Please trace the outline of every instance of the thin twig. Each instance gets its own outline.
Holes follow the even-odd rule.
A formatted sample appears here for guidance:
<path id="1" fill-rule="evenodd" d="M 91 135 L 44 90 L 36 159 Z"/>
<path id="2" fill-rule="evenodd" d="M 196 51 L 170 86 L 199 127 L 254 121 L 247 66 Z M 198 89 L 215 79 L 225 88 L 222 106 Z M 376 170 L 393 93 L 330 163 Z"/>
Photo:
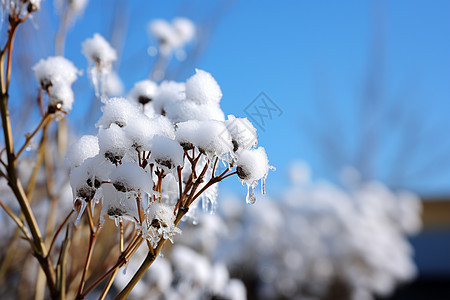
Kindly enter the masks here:
<path id="1" fill-rule="evenodd" d="M 77 299 L 81 299 L 85 298 L 80 296 L 82 296 L 85 283 L 86 277 L 90 264 L 93 253 L 95 243 L 97 234 L 97 231 L 94 230 L 94 228 L 90 206 L 89 204 L 88 207 L 88 211 L 86 215 L 87 215 L 91 233 L 90 236 L 88 250 L 85 262 L 83 269 L 82 276 L 80 282 L 79 289 L 78 287 Z"/>
<path id="2" fill-rule="evenodd" d="M 68 249 L 69 249 L 70 242 L 69 235 L 69 228 L 67 225 L 66 230 L 66 232 L 64 240 L 62 244 L 58 261 L 56 268 L 57 270 L 57 278 L 56 282 L 57 286 L 57 290 L 59 293 L 59 300 L 64 300 L 65 298 L 66 275 L 66 267 L 67 263 L 66 262 Z"/>
<path id="3" fill-rule="evenodd" d="M 52 114 L 47 114 L 49 113 L 45 114 L 36 128 L 31 134 L 26 136 L 26 139 L 23 145 L 20 149 L 15 156 L 16 158 L 17 159 L 27 147 L 31 141 L 34 136 L 47 124 L 47 122 L 51 120 L 53 116 Z"/>
<path id="4" fill-rule="evenodd" d="M 88 287 L 82 295 L 77 298 L 82 299 L 83 299 L 96 287 L 108 277 L 111 273 L 115 272 L 128 263 L 128 261 L 130 258 L 137 250 L 140 246 L 142 242 L 142 238 L 140 236 L 136 235 L 135 235 L 130 243 L 123 253 L 124 254 L 120 255 L 115 265 L 108 270 L 108 271 L 95 281 L 92 285 Z"/>
<path id="5" fill-rule="evenodd" d="M 120 254 L 122 254 L 124 249 L 124 229 L 123 222 L 120 218 L 119 222 L 120 232 Z"/>
<path id="6" fill-rule="evenodd" d="M 56 298 L 55 279 L 55 275 L 50 259 L 46 257 L 46 249 L 42 239 L 42 236 L 20 180 L 18 177 L 16 169 L 17 160 L 14 154 L 14 145 L 11 124 L 8 107 L 8 95 L 12 61 L 12 55 L 15 33 L 19 24 L 26 20 L 29 15 L 29 12 L 22 20 L 17 16 L 9 17 L 9 26 L 8 39 L 5 47 L 0 54 L 0 88 L 1 92 L 0 109 L 5 147 L 7 158 L 7 167 L 6 171 L 8 176 L 8 182 L 20 206 L 25 219 L 29 227 L 33 240 L 35 255 L 39 262 L 47 278 L 47 284 L 52 298 Z M 8 58 L 5 72 L 5 56 L 7 50 Z"/>
<path id="7" fill-rule="evenodd" d="M 116 275 L 119 270 L 119 268 L 115 268 L 115 269 L 111 275 L 102 293 L 99 298 L 99 300 L 104 300 L 108 292 L 111 287 Z"/>
<path id="8" fill-rule="evenodd" d="M 50 255 L 50 253 L 53 247 L 55 242 L 56 242 L 57 237 L 64 226 L 70 218 L 74 211 L 75 210 L 71 210 L 69 214 L 68 214 L 64 220 L 59 226 L 54 235 L 48 250 L 48 254 L 46 255 Z"/>
<path id="9" fill-rule="evenodd" d="M 159 254 L 166 241 L 165 239 L 161 239 L 153 253 L 149 252 L 146 258 L 137 271 L 131 280 L 127 285 L 114 299 L 117 300 L 122 300 L 126 298 L 137 283 L 144 275 L 147 270 L 155 260 Z M 177 226 L 181 219 L 188 210 L 179 210 L 175 222 L 175 226 Z"/>
<path id="10" fill-rule="evenodd" d="M 32 239 L 26 229 L 24 224 L 17 215 L 12 212 L 9 207 L 4 204 L 3 201 L 0 200 L 0 205 L 5 211 L 8 215 L 13 220 L 24 235 L 27 241 L 29 242 L 33 249 L 33 251 L 37 251 L 32 240 Z"/>

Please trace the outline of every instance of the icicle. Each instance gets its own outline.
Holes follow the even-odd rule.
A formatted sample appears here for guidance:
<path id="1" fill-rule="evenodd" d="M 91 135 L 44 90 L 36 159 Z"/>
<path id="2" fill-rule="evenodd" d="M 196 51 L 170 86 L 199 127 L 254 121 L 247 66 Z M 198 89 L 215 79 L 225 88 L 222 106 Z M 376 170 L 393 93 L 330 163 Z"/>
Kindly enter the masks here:
<path id="1" fill-rule="evenodd" d="M 115 217 L 114 219 L 116 227 L 120 226 L 119 225 L 120 218 L 119 217 Z"/>
<path id="2" fill-rule="evenodd" d="M 35 20 L 33 15 L 30 15 L 29 17 L 30 21 L 33 26 L 35 30 L 39 30 L 40 26 L 39 28 L 39 25 Z"/>
<path id="3" fill-rule="evenodd" d="M 254 204 L 256 201 L 256 196 L 254 195 L 254 191 L 255 187 L 253 185 L 251 186 L 247 184 L 248 191 L 247 192 L 246 199 L 246 203 L 249 204 Z M 250 191 L 251 189 L 251 193 Z"/>
<path id="4" fill-rule="evenodd" d="M 94 215 L 94 210 L 96 202 L 95 199 L 91 199 L 90 204 L 91 204 L 92 218 Z"/>
<path id="5" fill-rule="evenodd" d="M 100 78 L 99 73 L 95 66 L 91 66 L 89 71 L 91 76 L 92 83 L 94 87 L 95 95 L 98 99 L 100 95 L 99 88 L 99 84 Z"/>
<path id="6" fill-rule="evenodd" d="M 81 201 L 80 211 L 79 212 L 76 219 L 75 224 L 77 226 L 79 225 L 81 218 L 82 215 L 87 206 L 87 205 L 86 201 L 78 199 L 74 200 L 77 201 Z"/>
<path id="7" fill-rule="evenodd" d="M 265 188 L 267 176 L 267 173 L 261 180 L 261 194 L 264 195 L 266 194 L 266 190 Z"/>
<path id="8" fill-rule="evenodd" d="M 201 197 L 202 204 L 202 208 L 203 212 L 207 212 L 208 210 L 208 206 L 206 197 Z"/>
<path id="9" fill-rule="evenodd" d="M 211 201 L 211 207 L 209 212 L 210 214 L 214 214 L 215 213 L 217 208 L 217 204 L 216 201 Z"/>

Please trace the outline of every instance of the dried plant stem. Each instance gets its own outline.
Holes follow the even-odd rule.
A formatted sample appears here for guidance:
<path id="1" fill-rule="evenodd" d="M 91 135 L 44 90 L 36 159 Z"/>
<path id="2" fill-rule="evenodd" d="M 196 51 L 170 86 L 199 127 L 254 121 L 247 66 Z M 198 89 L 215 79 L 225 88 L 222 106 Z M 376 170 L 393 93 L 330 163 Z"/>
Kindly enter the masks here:
<path id="1" fill-rule="evenodd" d="M 137 283 L 143 276 L 152 263 L 154 262 L 156 258 L 159 254 L 166 240 L 165 239 L 161 239 L 157 247 L 154 252 L 154 253 L 149 252 L 146 258 L 140 267 L 131 280 L 127 285 L 114 299 L 117 300 L 125 299 Z"/>
<path id="2" fill-rule="evenodd" d="M 78 299 L 83 299 L 96 287 L 109 276 L 113 273 L 115 275 L 110 278 L 111 284 L 116 274 L 119 269 L 123 266 L 127 264 L 129 259 L 133 256 L 142 243 L 143 239 L 138 235 L 136 234 L 130 242 L 130 243 L 124 251 L 119 257 L 115 265 L 112 267 L 104 274 L 99 278 L 90 286 L 86 290 Z"/>
<path id="3" fill-rule="evenodd" d="M 206 173 L 207 169 L 208 169 L 209 163 L 207 162 L 204 167 L 201 173 L 197 179 L 196 179 L 188 198 L 187 199 L 183 206 L 185 207 L 189 207 L 193 201 L 193 198 L 198 187 L 203 181 L 203 178 Z M 214 178 L 210 179 L 213 180 Z"/>
<path id="4" fill-rule="evenodd" d="M 126 298 L 137 283 L 144 275 L 147 270 L 152 264 L 155 260 L 159 254 L 166 241 L 165 239 L 161 239 L 153 253 L 151 252 L 148 253 L 147 256 L 131 280 L 127 285 L 114 299 L 117 300 L 122 300 Z M 179 210 L 175 222 L 176 227 L 184 215 L 187 211 L 183 210 Z"/>
<path id="5" fill-rule="evenodd" d="M 193 178 L 195 178 L 195 166 L 200 158 L 200 154 L 195 160 L 191 160 L 186 150 L 185 153 L 192 165 L 192 172 L 183 192 L 181 192 L 181 185 L 179 184 L 180 197 L 177 204 L 179 209 L 174 223 L 176 227 L 188 210 L 190 205 L 207 189 L 214 184 L 228 177 L 236 174 L 236 172 L 232 172 L 228 174 L 228 169 L 218 176 L 213 176 L 204 187 L 195 193 L 198 187 L 203 181 L 203 179 L 209 166 L 209 162 L 206 163 L 201 172 L 194 182 Z M 144 275 L 147 270 L 153 263 L 156 259 L 164 245 L 166 241 L 165 239 L 161 239 L 154 251 L 149 251 L 146 258 L 128 284 L 115 298 L 115 300 L 122 300 L 126 298 L 137 283 Z M 181 168 L 177 168 L 179 181 L 181 184 L 181 169 Z M 217 160 L 213 164 L 213 170 L 216 168 Z M 185 197 L 188 197 L 185 202 L 183 201 Z"/>
<path id="6" fill-rule="evenodd" d="M 27 147 L 35 135 L 53 118 L 53 115 L 48 113 L 44 115 L 37 127 L 31 134 L 27 134 L 26 136 L 26 140 L 24 143 L 24 144 L 17 153 L 16 155 L 16 159 L 20 156 Z"/>
<path id="7" fill-rule="evenodd" d="M 108 281 L 100 297 L 99 296 L 99 300 L 104 300 L 110 288 L 111 287 L 116 275 L 119 270 L 119 268 L 115 268 Z"/>
<path id="8" fill-rule="evenodd" d="M 50 254 L 55 242 L 56 242 L 57 237 L 64 226 L 67 222 L 71 216 L 73 214 L 74 210 L 71 210 L 69 214 L 68 214 L 64 220 L 59 226 L 54 234 L 48 250 L 48 254 L 46 255 L 50 255 Z"/>
<path id="9" fill-rule="evenodd" d="M 56 211 L 58 198 L 54 194 L 53 168 L 53 164 L 52 153 L 49 151 L 44 151 L 44 165 L 46 172 L 46 182 L 47 194 L 50 200 L 50 207 L 49 211 L 47 215 L 47 220 L 45 229 L 45 233 L 44 244 L 47 245 L 52 242 L 52 233 L 54 226 L 55 213 Z M 38 277 L 36 281 L 36 300 L 45 298 L 44 297 L 45 281 L 42 272 L 38 272 Z M 41 121 L 41 124 L 43 124 L 43 130 L 41 144 L 44 149 L 48 149 L 49 144 L 48 141 L 49 123 Z M 46 258 L 50 258 L 50 254 L 48 251 Z M 21 148 L 24 149 L 27 143 Z M 55 284 L 59 283 L 56 280 Z M 42 119 L 45 120 L 46 116 Z M 56 288 L 57 292 L 58 290 L 57 286 Z M 40 297 L 38 298 L 38 294 Z"/>
<path id="10" fill-rule="evenodd" d="M 46 183 L 47 193 L 50 199 L 50 209 L 47 217 L 47 221 L 45 233 L 45 238 L 44 243 L 47 244 L 51 241 L 52 236 L 51 234 L 54 227 L 54 221 L 58 198 L 55 195 L 54 181 L 53 170 L 53 164 L 52 153 L 49 151 L 45 151 L 44 156 L 44 165 L 46 172 Z M 47 123 L 43 129 L 43 137 L 42 142 L 43 140 L 44 149 L 48 147 L 48 132 L 49 128 Z"/>
<path id="11" fill-rule="evenodd" d="M 11 211 L 9 207 L 7 206 L 0 200 L 0 205 L 11 218 L 17 225 L 18 227 L 24 235 L 25 239 L 29 242 L 34 252 L 35 251 L 36 253 L 37 249 L 35 247 L 30 235 L 25 227 L 25 225 L 19 217 Z"/>
<path id="12" fill-rule="evenodd" d="M 99 229 L 96 231 L 94 228 L 92 217 L 92 212 L 90 208 L 90 205 L 88 205 L 88 210 L 86 215 L 87 215 L 90 228 L 90 233 L 91 231 L 90 237 L 87 255 L 83 269 L 82 276 L 80 282 L 79 289 L 78 287 L 77 299 L 83 299 L 82 295 L 85 283 L 87 273 L 89 268 L 93 253 L 95 243 L 97 235 Z"/>
<path id="13" fill-rule="evenodd" d="M 47 278 L 47 284 L 49 288 L 51 297 L 56 299 L 55 278 L 55 274 L 50 262 L 46 255 L 46 251 L 40 231 L 24 190 L 17 174 L 16 168 L 17 160 L 14 152 L 14 148 L 10 117 L 8 107 L 8 94 L 11 71 L 13 44 L 16 31 L 19 24 L 28 17 L 28 13 L 25 18 L 21 19 L 16 16 L 9 19 L 9 26 L 8 39 L 4 49 L 0 52 L 0 89 L 1 87 L 0 109 L 7 161 L 7 166 L 6 170 L 9 184 L 15 196 L 18 201 L 27 224 L 29 227 L 35 250 L 35 255 L 39 262 Z M 7 52 L 8 58 L 5 71 L 5 56 Z"/>
<path id="14" fill-rule="evenodd" d="M 122 255 L 124 248 L 124 230 L 123 221 L 121 220 L 119 220 L 120 234 L 120 252 Z"/>
<path id="15" fill-rule="evenodd" d="M 37 174 L 40 167 L 43 161 L 44 157 L 45 150 L 44 143 L 44 137 L 42 137 L 40 144 L 38 149 L 36 162 L 31 176 L 26 189 L 26 195 L 30 202 L 32 202 L 33 191 L 34 191 L 36 180 Z"/>
<path id="16" fill-rule="evenodd" d="M 99 278 L 90 286 L 86 289 L 86 290 L 79 298 L 79 299 L 83 299 L 96 287 L 111 274 L 117 270 L 123 265 L 123 261 L 119 258 L 118 262 L 112 267 L 104 274 Z"/>
<path id="17" fill-rule="evenodd" d="M 40 143 L 38 150 L 36 162 L 34 167 L 26 189 L 26 195 L 30 204 L 33 200 L 32 198 L 35 185 L 36 181 L 37 174 L 43 160 L 45 150 L 44 143 L 44 136 L 43 136 Z M 16 250 L 16 240 L 20 235 L 20 228 L 17 228 L 11 243 L 9 243 L 8 250 L 6 251 L 6 255 L 8 258 L 12 258 Z M 4 260 L 0 269 L 0 279 L 3 277 L 6 271 L 9 266 L 9 263 L 13 261 L 10 259 L 4 259 Z M 19 218 L 22 222 L 25 219 L 22 211 L 19 216 Z M 7 168 L 6 164 L 4 168 Z"/>
<path id="18" fill-rule="evenodd" d="M 65 41 L 66 39 L 67 29 L 70 21 L 69 16 L 70 16 L 67 8 L 66 8 L 61 15 L 59 27 L 55 38 L 55 54 L 60 56 L 64 56 Z"/>
<path id="19" fill-rule="evenodd" d="M 64 240 L 62 244 L 58 261 L 56 269 L 57 271 L 56 277 L 57 291 L 59 292 L 58 299 L 59 300 L 65 300 L 66 276 L 67 255 L 70 243 L 69 232 L 69 227 L 66 227 L 66 232 Z"/>

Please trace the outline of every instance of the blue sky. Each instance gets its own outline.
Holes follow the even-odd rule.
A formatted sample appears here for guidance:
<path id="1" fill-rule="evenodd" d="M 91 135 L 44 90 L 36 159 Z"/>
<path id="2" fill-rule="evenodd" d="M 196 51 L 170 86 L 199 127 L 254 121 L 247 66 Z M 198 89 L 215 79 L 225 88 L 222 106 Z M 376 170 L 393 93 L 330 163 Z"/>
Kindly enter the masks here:
<path id="1" fill-rule="evenodd" d="M 151 58 L 144 54 L 150 43 L 145 28 L 152 18 L 172 19 L 177 16 L 187 16 L 202 25 L 214 19 L 214 27 L 207 47 L 195 66 L 211 72 L 220 84 L 224 94 L 222 106 L 225 113 L 245 117 L 244 109 L 261 92 L 265 92 L 282 110 L 283 114 L 268 121 L 265 131 L 259 130 L 259 143 L 266 148 L 271 164 L 277 167 L 277 171 L 269 175 L 267 191 L 278 192 L 286 185 L 286 174 L 289 164 L 296 160 L 305 160 L 311 165 L 314 177 L 336 180 L 339 168 L 357 161 L 361 140 L 361 122 L 365 122 L 380 139 L 374 146 L 365 142 L 371 166 L 370 177 L 383 180 L 395 187 L 406 187 L 425 194 L 450 193 L 450 120 L 447 116 L 450 109 L 450 1 L 285 1 L 239 1 L 222 7 L 222 14 L 214 13 L 219 1 L 91 1 L 84 15 L 79 18 L 67 37 L 66 56 L 80 68 L 85 68 L 87 63 L 80 52 L 82 41 L 98 32 L 110 38 L 113 11 L 121 2 L 124 19 L 117 24 L 126 30 L 127 36 L 119 73 L 128 90 L 135 81 L 144 79 L 151 66 Z M 360 113 L 368 80 L 373 74 L 379 74 L 376 89 L 376 104 L 370 104 L 366 115 Z M 35 21 L 50 20 L 50 26 L 55 25 L 57 19 L 51 6 L 53 1 L 46 0 Z M 326 151 L 320 142 L 323 135 L 330 137 L 347 159 L 334 158 L 334 165 L 326 156 L 339 152 L 334 149 Z M 83 76 L 75 86 L 80 91 L 77 101 L 90 97 L 91 91 L 86 89 L 87 77 Z M 38 52 L 44 57 L 53 54 L 50 45 L 41 41 Z M 45 36 L 50 41 L 54 33 L 45 24 L 34 31 Z M 231 180 L 222 187 L 234 189 L 239 188 L 238 180 Z M 413 175 L 400 179 L 393 180 L 399 169 Z M 177 79 L 183 80 L 194 73 L 192 69 L 181 74 Z M 379 153 L 374 159 L 372 153 Z M 369 70 L 382 70 L 377 73 Z"/>

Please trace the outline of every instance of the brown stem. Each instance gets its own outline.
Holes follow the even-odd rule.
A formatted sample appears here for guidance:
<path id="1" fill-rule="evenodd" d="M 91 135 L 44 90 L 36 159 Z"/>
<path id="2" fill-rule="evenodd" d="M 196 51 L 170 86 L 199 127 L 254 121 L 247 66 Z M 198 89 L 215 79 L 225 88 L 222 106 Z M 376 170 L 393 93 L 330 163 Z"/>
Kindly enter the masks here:
<path id="1" fill-rule="evenodd" d="M 77 295 L 77 299 L 83 299 L 82 295 L 85 283 L 86 276 L 88 271 L 93 253 L 95 243 L 97 234 L 97 231 L 94 230 L 92 217 L 89 203 L 88 206 L 88 210 L 87 214 L 91 232 L 90 237 L 88 250 L 85 262 L 81 279 Z"/>
<path id="2" fill-rule="evenodd" d="M 121 220 L 119 220 L 120 232 L 120 252 L 122 255 L 124 248 L 124 232 L 123 221 Z"/>
<path id="3" fill-rule="evenodd" d="M 165 239 L 161 239 L 153 253 L 149 252 L 146 258 L 137 271 L 131 280 L 127 285 L 114 299 L 117 300 L 122 300 L 126 298 L 137 283 L 144 275 L 147 270 L 155 260 L 159 254 L 166 241 Z M 175 226 L 177 226 L 181 219 L 188 210 L 182 210 L 180 209 L 177 215 L 175 222 Z"/>
<path id="4" fill-rule="evenodd" d="M 45 142 L 44 144 L 45 139 L 43 135 L 38 150 L 35 166 L 34 167 L 30 179 L 26 188 L 26 194 L 27 198 L 30 202 L 31 204 L 37 176 L 37 175 L 44 158 L 45 148 L 44 149 Z"/>
<path id="5" fill-rule="evenodd" d="M 35 254 L 47 278 L 47 284 L 49 288 L 51 297 L 56 299 L 55 276 L 54 270 L 51 265 L 50 261 L 46 256 L 46 251 L 40 231 L 24 190 L 17 174 L 16 167 L 17 161 L 14 152 L 14 148 L 10 117 L 8 106 L 8 97 L 9 85 L 11 73 L 13 44 L 17 26 L 26 19 L 28 15 L 23 19 L 19 19 L 17 16 L 10 18 L 10 26 L 7 44 L 0 54 L 0 91 L 1 89 L 0 109 L 7 161 L 8 162 L 6 170 L 8 177 L 8 183 L 15 196 L 18 201 L 33 238 L 33 244 L 37 250 Z M 5 75 L 5 56 L 7 50 L 8 56 Z"/>
<path id="6" fill-rule="evenodd" d="M 95 281 L 92 285 L 88 287 L 84 293 L 80 296 L 79 295 L 78 299 L 83 299 L 96 287 L 112 273 L 117 271 L 123 266 L 128 263 L 128 261 L 133 254 L 137 251 L 142 242 L 142 238 L 141 238 L 137 235 L 136 234 L 128 246 L 123 253 L 119 257 L 115 265 L 108 270 L 108 271 Z"/>
<path id="7" fill-rule="evenodd" d="M 86 291 L 80 296 L 76 298 L 80 299 L 83 299 L 96 287 L 104 280 L 113 272 L 117 269 L 119 269 L 121 264 L 120 263 L 119 261 L 104 274 L 99 278 L 90 286 L 86 289 Z"/>
<path id="8" fill-rule="evenodd" d="M 31 246 L 32 246 L 33 251 L 35 251 L 36 253 L 37 250 L 34 245 L 32 240 L 25 227 L 25 226 L 18 216 L 12 212 L 8 206 L 6 206 L 0 199 L 0 205 L 15 223 L 22 232 L 27 240 L 29 241 Z"/>
<path id="9" fill-rule="evenodd" d="M 57 290 L 59 294 L 58 296 L 58 300 L 65 300 L 66 278 L 67 256 L 68 251 L 70 243 L 69 232 L 69 227 L 66 227 L 66 232 L 64 240 L 61 247 L 57 265 L 56 267 L 57 273 L 57 281 L 56 279 L 57 286 Z"/>
<path id="10" fill-rule="evenodd" d="M 101 295 L 100 294 L 99 300 L 104 300 L 110 288 L 111 287 L 116 275 L 119 270 L 119 268 L 116 268 L 111 275 Z"/>
<path id="11" fill-rule="evenodd" d="M 37 127 L 31 134 L 26 136 L 26 140 L 24 143 L 24 144 L 20 149 L 15 156 L 17 160 L 18 156 L 19 157 L 29 144 L 34 136 L 46 125 L 49 120 L 51 120 L 53 115 L 49 114 L 46 114 L 41 120 Z"/>
<path id="12" fill-rule="evenodd" d="M 7 47 L 8 49 L 8 54 L 6 78 L 6 86 L 8 90 L 11 74 L 12 58 L 12 54 L 15 36 L 17 31 L 18 26 L 19 26 L 22 21 L 21 19 L 11 20 L 10 18 L 10 24 L 9 39 L 9 43 Z"/>
<path id="13" fill-rule="evenodd" d="M 217 156 L 214 162 L 212 173 L 212 177 L 215 177 L 215 170 L 218 162 L 218 158 Z"/>
<path id="14" fill-rule="evenodd" d="M 208 168 L 209 164 L 207 161 L 201 173 L 197 179 L 196 180 L 193 186 L 188 198 L 184 204 L 183 206 L 185 207 L 189 207 L 193 201 L 193 198 L 198 187 L 203 181 L 203 178 Z M 213 180 L 213 179 L 214 178 L 210 179 Z"/>
<path id="15" fill-rule="evenodd" d="M 50 255 L 50 253 L 53 247 L 55 242 L 56 242 L 57 237 L 61 231 L 64 226 L 67 222 L 71 216 L 73 214 L 74 210 L 71 210 L 69 214 L 68 214 L 64 220 L 59 226 L 54 235 L 48 250 L 48 254 L 46 255 Z"/>
<path id="16" fill-rule="evenodd" d="M 69 14 L 68 9 L 67 6 L 61 16 L 60 21 L 59 27 L 55 38 L 55 54 L 60 56 L 64 56 L 65 41 L 66 37 L 67 29 L 69 23 L 69 19 L 70 13 Z"/>

